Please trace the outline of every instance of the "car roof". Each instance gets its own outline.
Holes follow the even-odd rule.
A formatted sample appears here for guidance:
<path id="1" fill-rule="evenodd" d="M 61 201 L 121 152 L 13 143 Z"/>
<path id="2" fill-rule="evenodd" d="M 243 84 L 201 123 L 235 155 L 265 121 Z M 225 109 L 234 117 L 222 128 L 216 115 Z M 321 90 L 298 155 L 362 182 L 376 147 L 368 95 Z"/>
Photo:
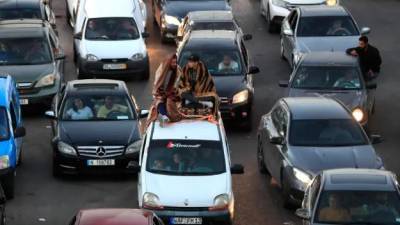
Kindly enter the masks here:
<path id="1" fill-rule="evenodd" d="M 358 61 L 356 57 L 354 57 L 350 56 L 343 52 L 321 52 L 315 51 L 317 52 L 311 52 L 304 55 L 301 62 L 301 65 L 314 66 L 359 66 Z"/>
<path id="2" fill-rule="evenodd" d="M 144 210 L 136 209 L 109 209 L 105 208 L 103 209 L 91 209 L 81 210 L 79 213 L 79 225 L 117 225 L 115 224 L 122 225 L 133 225 L 131 224 L 140 225 L 149 225 L 149 217 L 152 217 L 152 212 Z"/>
<path id="3" fill-rule="evenodd" d="M 203 48 L 201 49 L 207 48 L 216 49 L 214 48 L 223 49 L 236 49 L 239 47 L 236 45 L 237 31 L 221 30 L 195 30 L 189 33 L 188 41 L 185 44 L 185 48 Z"/>
<path id="4" fill-rule="evenodd" d="M 215 10 L 211 11 L 193 11 L 188 13 L 188 18 L 193 21 L 232 21 L 233 19 L 233 15 L 231 11 L 229 10 Z"/>
<path id="5" fill-rule="evenodd" d="M 13 20 L 0 20 L 0 36 L 4 38 L 9 37 L 21 38 L 28 37 L 43 37 L 45 34 L 47 27 L 48 29 L 47 22 L 39 19 L 15 19 Z"/>
<path id="6" fill-rule="evenodd" d="M 325 16 L 348 16 L 349 14 L 347 10 L 342 6 L 336 6 L 318 5 L 315 5 L 311 6 L 303 6 L 299 7 L 299 9 L 301 12 L 301 17 L 306 17 Z"/>
<path id="7" fill-rule="evenodd" d="M 42 3 L 42 0 L 1 0 L 0 3 L 0 8 L 4 9 L 8 8 L 9 9 L 25 8 L 36 9 L 40 9 L 40 3 Z"/>
<path id="8" fill-rule="evenodd" d="M 10 84 L 12 83 L 12 79 L 11 76 L 3 74 L 0 74 L 0 106 L 7 107 L 8 107 L 9 101 L 8 102 L 9 97 L 9 95 L 8 97 L 9 91 L 8 90 L 11 85 Z"/>
<path id="9" fill-rule="evenodd" d="M 114 4 L 114 2 L 109 0 L 86 0 L 85 7 L 85 11 L 86 13 L 88 18 L 92 18 L 113 17 L 134 17 L 132 16 L 136 7 L 135 2 L 136 1 L 130 0 L 118 0 L 118 4 Z"/>
<path id="10" fill-rule="evenodd" d="M 329 98 L 324 97 L 291 97 L 283 98 L 282 100 L 286 105 L 290 111 L 292 120 L 305 120 L 310 119 L 308 120 L 327 119 L 352 119 L 352 117 L 344 106 L 336 100 Z"/>
<path id="11" fill-rule="evenodd" d="M 339 169 L 327 170 L 323 172 L 324 180 L 324 190 L 357 190 L 386 191 L 392 191 L 396 190 L 393 180 L 394 176 L 391 172 L 385 170 L 371 169 L 360 169 L 349 168 L 345 169 Z"/>
<path id="12" fill-rule="evenodd" d="M 69 94 L 78 93 L 97 93 L 95 92 L 102 93 L 113 93 L 117 94 L 118 93 L 122 94 L 127 92 L 127 90 L 126 86 L 124 82 L 119 80 L 101 79 L 85 79 L 81 80 L 77 80 L 69 81 L 66 86 L 66 90 Z"/>
<path id="13" fill-rule="evenodd" d="M 208 121 L 190 120 L 184 120 L 172 123 L 165 127 L 161 127 L 158 121 L 153 122 L 153 127 L 152 140 L 193 140 L 216 141 L 220 141 L 220 136 L 219 125 Z"/>

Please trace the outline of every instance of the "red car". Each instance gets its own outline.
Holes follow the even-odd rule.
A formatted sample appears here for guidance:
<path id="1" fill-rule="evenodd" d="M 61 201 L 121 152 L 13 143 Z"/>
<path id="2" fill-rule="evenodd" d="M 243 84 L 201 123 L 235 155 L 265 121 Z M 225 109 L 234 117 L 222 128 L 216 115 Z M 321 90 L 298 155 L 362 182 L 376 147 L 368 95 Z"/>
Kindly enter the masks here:
<path id="1" fill-rule="evenodd" d="M 135 209 L 89 209 L 85 210 L 80 210 L 78 214 L 72 219 L 69 225 L 164 225 L 162 221 L 152 212 L 147 210 Z"/>

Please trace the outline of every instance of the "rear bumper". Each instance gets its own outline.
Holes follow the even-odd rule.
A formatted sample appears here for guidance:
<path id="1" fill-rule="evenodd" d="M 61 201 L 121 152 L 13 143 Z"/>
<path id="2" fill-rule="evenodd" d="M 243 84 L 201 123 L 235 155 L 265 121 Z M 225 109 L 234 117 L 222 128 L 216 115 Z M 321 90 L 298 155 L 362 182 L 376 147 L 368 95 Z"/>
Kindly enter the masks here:
<path id="1" fill-rule="evenodd" d="M 166 225 L 174 225 L 173 221 L 172 221 L 174 217 L 193 218 L 202 218 L 202 225 L 223 225 L 221 224 L 229 225 L 232 223 L 230 214 L 228 210 L 220 211 L 186 211 L 164 210 L 153 210 L 156 214 L 156 215 L 160 217 Z"/>

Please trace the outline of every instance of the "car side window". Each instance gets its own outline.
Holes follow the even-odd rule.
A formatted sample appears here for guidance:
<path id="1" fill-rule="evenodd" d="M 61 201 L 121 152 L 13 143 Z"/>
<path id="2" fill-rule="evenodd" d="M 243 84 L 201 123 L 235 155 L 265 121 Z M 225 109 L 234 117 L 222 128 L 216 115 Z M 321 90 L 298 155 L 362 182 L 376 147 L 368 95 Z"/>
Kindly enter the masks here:
<path id="1" fill-rule="evenodd" d="M 293 15 L 292 21 L 290 22 L 290 26 L 293 32 L 295 31 L 298 17 L 298 13 L 295 11 Z"/>
<path id="2" fill-rule="evenodd" d="M 280 129 L 281 125 L 280 117 L 282 109 L 280 105 L 278 107 L 277 105 L 273 111 L 272 111 L 271 115 L 272 123 L 273 123 L 276 130 L 279 135 L 281 135 L 281 131 L 280 133 L 281 127 Z"/>
<path id="3" fill-rule="evenodd" d="M 13 91 L 12 94 L 12 101 L 14 102 L 13 107 L 15 115 L 17 119 L 20 118 L 20 113 L 21 113 L 19 109 L 18 107 L 17 109 L 17 104 L 19 100 L 18 100 L 17 96 L 16 91 Z"/>

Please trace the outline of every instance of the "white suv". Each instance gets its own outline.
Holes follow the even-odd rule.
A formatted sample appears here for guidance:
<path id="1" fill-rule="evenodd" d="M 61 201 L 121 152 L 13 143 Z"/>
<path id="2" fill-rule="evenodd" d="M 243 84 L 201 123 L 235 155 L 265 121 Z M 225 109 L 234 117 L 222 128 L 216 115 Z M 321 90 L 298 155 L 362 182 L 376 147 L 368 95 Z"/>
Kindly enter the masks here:
<path id="1" fill-rule="evenodd" d="M 79 7 L 76 24 L 74 31 L 74 58 L 76 65 L 78 78 L 86 77 L 105 76 L 110 79 L 110 76 L 123 75 L 129 78 L 133 78 L 138 76 L 144 79 L 149 79 L 149 60 L 145 43 L 144 38 L 148 37 L 148 33 L 144 32 L 144 25 L 141 11 L 136 6 L 135 1 L 129 0 L 119 0 L 115 2 L 107 0 L 86 0 L 81 3 L 83 6 Z"/>
<path id="2" fill-rule="evenodd" d="M 139 207 L 153 210 L 167 224 L 204 224 L 208 223 L 225 224 L 231 224 L 234 213 L 234 199 L 231 174 L 238 174 L 243 173 L 243 166 L 237 164 L 231 167 L 229 149 L 222 121 L 217 124 L 206 121 L 181 121 L 161 128 L 158 121 L 150 124 L 144 137 L 139 162 L 139 168 L 138 195 Z"/>

